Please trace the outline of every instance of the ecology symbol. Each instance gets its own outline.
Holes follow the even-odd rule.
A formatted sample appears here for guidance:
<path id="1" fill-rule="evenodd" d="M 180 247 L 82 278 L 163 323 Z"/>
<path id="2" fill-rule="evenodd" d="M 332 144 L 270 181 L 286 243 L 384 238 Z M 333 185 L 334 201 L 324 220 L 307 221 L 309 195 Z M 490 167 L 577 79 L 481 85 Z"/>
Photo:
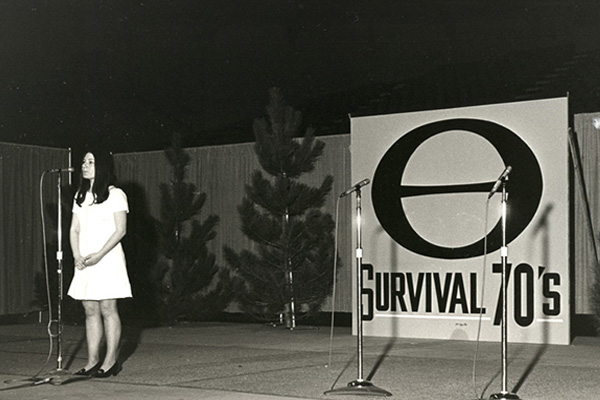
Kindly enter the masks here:
<path id="1" fill-rule="evenodd" d="M 511 211 L 507 218 L 506 242 L 510 243 L 522 233 L 532 220 L 540 204 L 543 188 L 543 179 L 540 166 L 535 155 L 527 143 L 511 130 L 494 122 L 477 119 L 448 119 L 425 124 L 414 129 L 402 136 L 389 148 L 380 161 L 374 174 L 371 193 L 373 206 L 378 220 L 387 233 L 400 245 L 420 255 L 443 259 L 464 259 L 484 255 L 484 237 L 472 243 L 458 247 L 447 247 L 432 243 L 420 236 L 410 224 L 402 199 L 408 197 L 440 194 L 489 192 L 495 181 L 464 184 L 449 183 L 445 185 L 428 186 L 402 185 L 402 178 L 407 165 L 418 147 L 427 140 L 439 134 L 455 131 L 467 131 L 483 137 L 493 146 L 506 166 L 512 166 L 510 180 L 507 186 L 510 196 Z M 488 233 L 487 248 L 488 253 L 498 250 L 502 245 L 501 220 Z M 474 169 L 482 166 L 473 165 Z"/>

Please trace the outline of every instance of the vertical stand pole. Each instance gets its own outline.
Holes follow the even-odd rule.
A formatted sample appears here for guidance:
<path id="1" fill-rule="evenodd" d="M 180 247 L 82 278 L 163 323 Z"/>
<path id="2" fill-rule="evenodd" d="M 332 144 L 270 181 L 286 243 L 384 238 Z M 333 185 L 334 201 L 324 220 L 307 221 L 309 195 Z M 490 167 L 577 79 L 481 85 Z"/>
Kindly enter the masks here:
<path id="1" fill-rule="evenodd" d="M 57 337 L 57 370 L 62 371 L 62 337 L 63 323 L 62 314 L 63 292 L 63 262 L 62 239 L 62 207 L 61 202 L 62 198 L 61 187 L 61 175 L 59 172 L 57 180 L 58 181 L 57 188 L 57 216 L 58 214 L 57 223 L 57 256 L 56 254 L 57 264 L 58 290 L 57 319 L 58 332 Z"/>
<path id="2" fill-rule="evenodd" d="M 497 400 L 515 400 L 520 399 L 518 395 L 513 393 L 508 393 L 508 381 L 507 376 L 508 364 L 507 360 L 508 354 L 508 330 L 507 326 L 508 308 L 507 294 L 508 278 L 507 267 L 508 249 L 506 243 L 506 223 L 507 205 L 506 178 L 504 178 L 502 186 L 502 243 L 501 252 L 502 274 L 501 272 L 502 286 L 501 294 L 502 300 L 501 342 L 502 370 L 502 374 L 501 393 L 491 394 L 490 399 Z"/>
<path id="3" fill-rule="evenodd" d="M 363 325 L 362 321 L 363 311 L 362 296 L 363 282 L 362 259 L 362 239 L 361 192 L 360 187 L 356 186 L 356 220 L 357 234 L 356 257 L 356 310 L 357 342 L 357 379 L 351 382 L 345 387 L 330 390 L 325 392 L 326 395 L 332 394 L 362 395 L 373 396 L 392 396 L 391 393 L 374 385 L 369 381 L 363 379 Z"/>
<path id="4" fill-rule="evenodd" d="M 356 224 L 357 228 L 356 249 L 356 277 L 357 283 L 356 288 L 357 310 L 356 308 L 357 342 L 357 378 L 356 382 L 363 382 L 363 311 L 362 296 L 363 282 L 362 259 L 362 217 L 361 192 L 359 188 L 356 197 Z"/>

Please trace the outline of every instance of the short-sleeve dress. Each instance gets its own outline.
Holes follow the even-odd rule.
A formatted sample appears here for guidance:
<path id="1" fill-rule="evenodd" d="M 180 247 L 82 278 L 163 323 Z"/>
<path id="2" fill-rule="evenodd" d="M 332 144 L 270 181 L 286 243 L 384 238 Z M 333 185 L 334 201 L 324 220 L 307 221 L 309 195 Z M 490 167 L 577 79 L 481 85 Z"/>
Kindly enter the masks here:
<path id="1" fill-rule="evenodd" d="M 81 270 L 75 269 L 73 278 L 67 294 L 71 297 L 78 300 L 100 300 L 132 297 L 131 288 L 127 272 L 125 256 L 120 242 L 108 252 L 98 263 Z M 73 204 L 73 213 L 77 215 L 80 223 L 79 240 L 79 250 L 83 257 L 100 250 L 115 231 L 114 213 L 121 211 L 129 212 L 126 194 L 118 187 L 110 186 L 108 199 L 99 204 L 94 204 L 92 194 L 88 192 L 82 205 Z"/>

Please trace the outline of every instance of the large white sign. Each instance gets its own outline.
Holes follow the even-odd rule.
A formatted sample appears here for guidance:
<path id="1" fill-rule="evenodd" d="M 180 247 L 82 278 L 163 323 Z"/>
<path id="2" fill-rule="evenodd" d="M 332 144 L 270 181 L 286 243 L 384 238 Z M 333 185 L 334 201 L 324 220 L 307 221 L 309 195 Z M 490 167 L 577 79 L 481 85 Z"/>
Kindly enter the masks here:
<path id="1" fill-rule="evenodd" d="M 361 230 L 363 273 L 363 331 L 364 335 L 467 340 L 499 341 L 502 311 L 501 292 L 502 252 L 506 250 L 508 313 L 508 341 L 513 342 L 568 344 L 570 340 L 569 324 L 569 192 L 568 159 L 568 103 L 566 98 L 409 113 L 351 118 L 352 180 L 371 179 L 371 184 L 362 188 L 362 207 Z M 489 200 L 491 188 L 508 166 L 511 173 Z M 507 208 L 503 219 L 503 203 Z"/>

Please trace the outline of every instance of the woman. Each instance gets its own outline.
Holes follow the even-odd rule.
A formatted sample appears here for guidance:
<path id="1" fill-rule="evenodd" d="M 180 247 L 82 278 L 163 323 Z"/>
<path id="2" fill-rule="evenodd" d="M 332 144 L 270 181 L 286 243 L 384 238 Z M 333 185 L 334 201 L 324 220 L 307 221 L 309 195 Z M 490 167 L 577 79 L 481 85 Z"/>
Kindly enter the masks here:
<path id="1" fill-rule="evenodd" d="M 118 374 L 122 370 L 117 358 L 121 332 L 121 323 L 117 307 L 117 298 L 133 297 L 127 273 L 124 253 L 120 241 L 126 233 L 128 206 L 126 194 L 114 185 L 114 174 L 112 158 L 109 152 L 99 151 L 85 153 L 81 168 L 81 173 L 79 187 L 74 200 L 72 221 L 70 231 L 70 241 L 74 259 L 75 271 L 68 293 L 70 297 L 82 301 L 86 318 L 86 335 L 88 350 L 87 364 L 75 374 L 103 378 Z M 104 334 L 106 342 L 106 357 L 100 362 L 100 349 Z"/>

